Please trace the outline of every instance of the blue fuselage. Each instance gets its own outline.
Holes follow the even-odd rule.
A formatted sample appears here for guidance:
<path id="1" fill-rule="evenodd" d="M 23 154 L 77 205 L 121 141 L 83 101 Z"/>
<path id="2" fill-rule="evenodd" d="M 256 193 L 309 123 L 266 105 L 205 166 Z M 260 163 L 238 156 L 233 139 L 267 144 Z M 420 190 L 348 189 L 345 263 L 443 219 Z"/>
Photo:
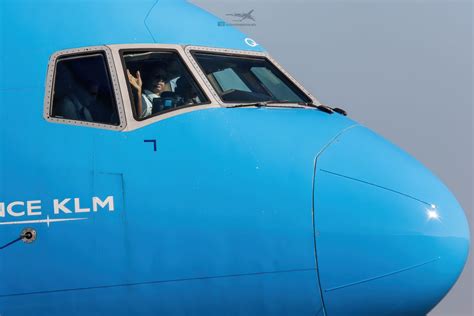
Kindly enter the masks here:
<path id="1" fill-rule="evenodd" d="M 0 251 L 0 315 L 262 315 L 424 315 L 445 296 L 463 269 L 469 247 L 469 232 L 463 211 L 449 190 L 420 163 L 381 137 L 344 116 L 307 108 L 215 108 L 192 111 L 135 130 L 123 132 L 49 123 L 42 118 L 45 77 L 49 55 L 60 49 L 109 43 L 167 42 L 255 50 L 245 45 L 244 35 L 233 29 L 216 27 L 217 19 L 184 2 L 154 1 L 116 1 L 90 4 L 47 1 L 6 1 L 1 4 L 1 14 L 8 31 L 1 30 L 0 118 L 0 244 L 7 244 L 29 226 L 37 232 L 37 239 L 31 244 L 18 242 Z M 179 20 L 180 28 L 168 27 Z"/>

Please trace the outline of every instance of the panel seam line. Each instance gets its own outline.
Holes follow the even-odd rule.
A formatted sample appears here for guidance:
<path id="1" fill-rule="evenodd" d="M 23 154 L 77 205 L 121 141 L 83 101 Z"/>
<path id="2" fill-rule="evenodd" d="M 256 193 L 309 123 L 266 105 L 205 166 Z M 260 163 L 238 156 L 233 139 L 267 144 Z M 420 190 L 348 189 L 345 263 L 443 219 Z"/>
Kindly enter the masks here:
<path id="1" fill-rule="evenodd" d="M 345 178 L 350 180 L 359 182 L 376 187 L 382 189 L 386 190 L 390 192 L 394 193 L 410 198 L 428 206 L 432 207 L 432 204 L 422 200 L 415 197 L 396 190 L 395 190 L 382 186 L 366 181 L 351 177 L 343 175 L 338 173 L 323 169 L 319 169 L 323 172 L 336 176 Z"/>
<path id="2" fill-rule="evenodd" d="M 423 266 L 441 259 L 441 257 L 437 257 L 435 258 L 425 262 L 394 271 L 388 273 L 373 277 L 354 282 L 330 288 L 323 290 L 326 292 L 328 292 L 348 287 L 368 282 L 382 278 L 390 276 L 404 272 L 410 270 Z"/>
<path id="3" fill-rule="evenodd" d="M 133 286 L 148 285 L 177 282 L 193 281 L 202 280 L 243 277 L 250 276 L 266 275 L 284 273 L 303 272 L 314 271 L 314 268 L 308 268 L 306 269 L 296 269 L 282 270 L 263 272 L 245 273 L 213 276 L 209 276 L 189 278 L 173 279 L 142 282 L 108 285 L 85 287 L 51 290 L 40 291 L 20 293 L 8 294 L 0 295 L 0 299 L 1 298 L 32 295 L 45 294 L 60 293 L 65 292 L 80 291 L 102 289 L 107 289 L 112 288 Z"/>
<path id="4" fill-rule="evenodd" d="M 147 24 L 146 21 L 150 15 L 152 11 L 159 1 L 160 0 L 156 0 L 156 1 L 147 13 L 145 17 L 143 22 L 145 26 L 145 27 L 149 33 L 154 43 L 156 43 L 156 40 L 153 34 Z"/>

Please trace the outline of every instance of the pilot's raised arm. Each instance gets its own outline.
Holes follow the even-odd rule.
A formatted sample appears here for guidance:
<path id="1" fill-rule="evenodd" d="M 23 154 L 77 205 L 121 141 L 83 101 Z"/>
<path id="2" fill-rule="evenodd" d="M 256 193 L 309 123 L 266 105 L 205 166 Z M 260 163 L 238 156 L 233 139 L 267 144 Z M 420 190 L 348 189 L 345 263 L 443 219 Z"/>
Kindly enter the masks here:
<path id="1" fill-rule="evenodd" d="M 136 77 L 132 75 L 128 69 L 127 70 L 128 80 L 133 88 L 136 89 L 137 95 L 138 96 L 137 101 L 137 114 L 139 118 L 144 118 L 150 115 L 151 115 L 152 105 L 146 98 L 146 97 L 143 93 L 143 83 L 141 77 L 140 71 L 136 71 Z"/>
<path id="2" fill-rule="evenodd" d="M 127 74 L 129 82 L 132 87 L 136 89 L 137 96 L 137 113 L 141 118 L 142 109 L 143 105 L 142 104 L 142 81 L 141 76 L 139 71 L 136 72 L 136 77 L 133 76 L 127 68 Z"/>
<path id="3" fill-rule="evenodd" d="M 160 97 L 161 92 L 170 90 L 163 78 L 163 75 L 158 73 L 158 74 L 153 71 L 148 71 L 143 74 L 143 81 L 142 76 L 138 70 L 136 74 L 136 77 L 131 74 L 129 70 L 127 70 L 129 81 L 133 88 L 135 88 L 139 97 L 137 104 L 137 111 L 139 118 L 145 118 L 152 115 L 153 109 L 153 100 Z"/>

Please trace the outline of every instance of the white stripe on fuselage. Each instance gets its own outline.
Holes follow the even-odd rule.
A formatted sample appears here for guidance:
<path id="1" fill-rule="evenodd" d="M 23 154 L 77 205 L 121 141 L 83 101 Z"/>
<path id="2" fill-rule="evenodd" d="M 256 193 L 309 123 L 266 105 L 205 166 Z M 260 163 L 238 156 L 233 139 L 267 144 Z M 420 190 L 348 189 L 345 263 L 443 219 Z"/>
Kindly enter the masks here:
<path id="1" fill-rule="evenodd" d="M 56 222 L 75 221 L 82 220 L 86 220 L 89 218 L 65 218 L 51 219 L 50 220 L 49 215 L 45 218 L 47 219 L 35 220 L 18 221 L 6 222 L 0 222 L 0 225 L 12 225 L 31 224 L 42 223 L 46 223 L 49 228 L 51 222 L 52 223 Z"/>

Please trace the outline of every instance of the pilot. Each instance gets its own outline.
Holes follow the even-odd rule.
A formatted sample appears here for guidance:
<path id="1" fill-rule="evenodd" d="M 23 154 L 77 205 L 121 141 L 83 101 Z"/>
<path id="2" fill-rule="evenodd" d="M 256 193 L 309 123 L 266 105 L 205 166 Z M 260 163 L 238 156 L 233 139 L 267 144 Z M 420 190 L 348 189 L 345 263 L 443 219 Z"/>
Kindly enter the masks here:
<path id="1" fill-rule="evenodd" d="M 153 100 L 156 98 L 160 98 L 160 94 L 166 91 L 170 91 L 170 86 L 167 82 L 167 77 L 165 72 L 160 68 L 156 67 L 148 72 L 144 72 L 143 77 L 143 81 L 139 70 L 136 73 L 136 77 L 131 74 L 129 70 L 127 70 L 128 79 L 132 87 L 136 89 L 138 95 L 142 96 L 138 98 L 137 111 L 139 118 L 144 118 L 149 116 L 152 114 L 153 106 Z"/>

